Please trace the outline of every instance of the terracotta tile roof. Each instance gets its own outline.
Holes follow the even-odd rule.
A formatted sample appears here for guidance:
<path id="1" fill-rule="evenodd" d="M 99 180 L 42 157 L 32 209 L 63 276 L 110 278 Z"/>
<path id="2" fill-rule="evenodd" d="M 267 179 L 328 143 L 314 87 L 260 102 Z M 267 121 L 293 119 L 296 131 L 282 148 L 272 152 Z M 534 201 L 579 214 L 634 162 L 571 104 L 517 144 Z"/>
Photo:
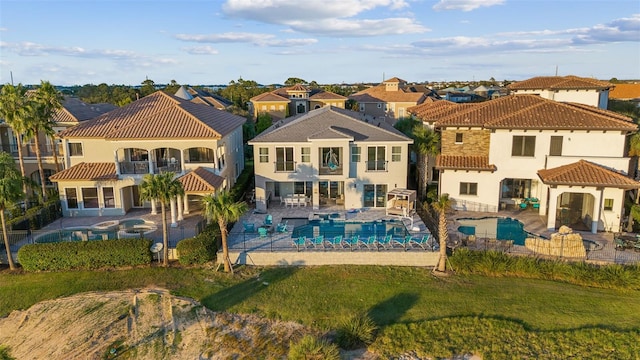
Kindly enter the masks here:
<path id="1" fill-rule="evenodd" d="M 385 83 L 397 83 L 395 82 L 402 83 L 406 83 L 406 81 L 397 77 L 393 77 L 389 79 L 382 81 Z"/>
<path id="2" fill-rule="evenodd" d="M 640 83 L 636 84 L 615 84 L 615 86 L 609 93 L 609 98 L 612 99 L 625 100 L 640 99 Z"/>
<path id="3" fill-rule="evenodd" d="M 496 166 L 492 164 L 489 164 L 489 160 L 488 156 L 471 156 L 449 155 L 438 155 L 436 158 L 436 163 L 435 167 L 438 169 L 472 170 L 483 171 L 496 171 Z"/>
<path id="4" fill-rule="evenodd" d="M 640 188 L 640 183 L 619 172 L 585 160 L 580 161 L 566 165 L 550 169 L 543 169 L 538 171 L 537 174 L 544 184 L 549 185 L 593 186 L 598 187 L 611 187 L 625 189 L 629 189 Z"/>
<path id="5" fill-rule="evenodd" d="M 62 138 L 102 138 L 114 140 L 123 139 L 158 139 L 181 138 L 221 138 L 243 124 L 247 120 L 242 117 L 204 105 L 190 102 L 158 91 L 126 106 L 109 112 L 94 119 L 86 121 L 59 134 Z"/>
<path id="6" fill-rule="evenodd" d="M 613 87 L 614 85 L 608 82 L 590 78 L 584 78 L 570 75 L 562 77 L 558 76 L 546 76 L 536 77 L 526 80 L 513 83 L 507 86 L 509 90 L 544 89 L 552 90 L 569 89 L 607 89 Z"/>
<path id="7" fill-rule="evenodd" d="M 322 138 L 322 136 L 332 139 L 340 138 L 351 139 L 355 141 L 389 142 L 398 141 L 410 143 L 413 141 L 385 122 L 375 123 L 364 121 L 364 114 L 332 106 L 327 106 L 312 110 L 307 113 L 277 121 L 270 127 L 250 141 L 250 145 L 275 142 L 279 143 L 306 142 L 313 138 Z"/>
<path id="8" fill-rule="evenodd" d="M 468 108 L 478 105 L 473 103 L 461 104 L 456 103 L 446 100 L 433 100 L 429 97 L 428 100 L 419 105 L 413 106 L 408 108 L 407 111 L 421 120 L 425 122 L 432 122 L 444 117 L 451 115 Z"/>
<path id="9" fill-rule="evenodd" d="M 308 88 L 300 84 L 295 84 L 295 85 L 285 88 L 286 89 L 290 91 L 303 92 L 308 92 L 309 90 Z"/>
<path id="10" fill-rule="evenodd" d="M 115 167 L 115 163 L 99 163 L 83 162 L 61 171 L 51 176 L 50 175 L 50 180 L 55 182 L 60 181 L 85 180 L 118 180 Z"/>
<path id="11" fill-rule="evenodd" d="M 312 93 L 312 95 L 308 98 L 311 100 L 345 100 L 348 98 L 341 95 L 336 94 L 332 92 L 326 91 L 320 91 L 318 92 Z"/>
<path id="12" fill-rule="evenodd" d="M 370 102 L 412 102 L 417 104 L 422 102 L 426 98 L 426 94 L 422 92 L 413 92 L 408 89 L 398 89 L 398 91 L 387 91 L 385 83 L 358 92 L 349 96 L 349 98 L 361 103 Z"/>
<path id="13" fill-rule="evenodd" d="M 436 127 L 461 126 L 482 126 L 488 129 L 512 129 L 561 130 L 605 130 L 636 131 L 637 126 L 633 123 L 632 119 L 610 111 L 604 110 L 586 105 L 570 103 L 563 103 L 545 99 L 536 95 L 511 95 L 465 107 L 462 107 L 457 111 L 449 115 L 443 115 L 435 122 Z"/>
<path id="14" fill-rule="evenodd" d="M 269 92 L 265 93 L 255 96 L 250 99 L 251 102 L 259 102 L 274 101 L 281 102 L 286 101 L 290 101 L 288 96 L 285 92 L 284 96 L 278 94 L 274 91 L 275 92 Z"/>
<path id="15" fill-rule="evenodd" d="M 260 102 L 275 101 L 279 102 L 286 101 L 290 101 L 288 91 L 305 91 L 309 92 L 309 100 L 346 100 L 346 97 L 318 88 L 313 88 L 311 89 L 299 84 L 293 86 L 280 88 L 272 91 L 258 95 L 249 100 L 253 102 Z"/>
<path id="16" fill-rule="evenodd" d="M 225 179 L 202 167 L 199 167 L 178 178 L 178 181 L 182 183 L 185 193 L 203 193 L 207 194 L 214 193 L 223 183 Z"/>

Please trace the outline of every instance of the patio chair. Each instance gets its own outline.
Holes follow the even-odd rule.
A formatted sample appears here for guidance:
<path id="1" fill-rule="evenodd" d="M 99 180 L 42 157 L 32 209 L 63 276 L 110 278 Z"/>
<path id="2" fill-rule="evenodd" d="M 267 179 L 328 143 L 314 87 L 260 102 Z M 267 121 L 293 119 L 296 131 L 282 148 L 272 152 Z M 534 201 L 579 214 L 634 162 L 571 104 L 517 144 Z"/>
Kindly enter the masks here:
<path id="1" fill-rule="evenodd" d="M 375 235 L 371 235 L 364 240 L 361 240 L 360 243 L 363 246 L 368 248 L 369 249 L 373 249 L 378 250 L 378 247 L 377 238 Z"/>
<path id="2" fill-rule="evenodd" d="M 287 231 L 287 223 L 288 221 L 283 222 L 285 223 L 281 223 L 277 224 L 276 229 L 277 232 L 279 233 L 283 233 Z"/>
<path id="3" fill-rule="evenodd" d="M 293 238 L 292 242 L 294 247 L 296 247 L 299 252 L 300 250 L 300 248 L 306 249 L 307 243 L 306 237 L 305 236 L 301 236 L 297 238 Z"/>
<path id="4" fill-rule="evenodd" d="M 392 247 L 392 236 L 393 235 L 389 234 L 385 236 L 380 240 L 378 241 L 378 245 L 385 249 L 393 248 Z"/>
<path id="5" fill-rule="evenodd" d="M 273 218 L 271 214 L 267 214 L 264 221 L 264 225 L 268 226 L 272 226 L 273 224 Z"/>
<path id="6" fill-rule="evenodd" d="M 325 248 L 324 243 L 324 236 L 322 235 L 318 235 L 314 237 L 312 241 L 312 246 L 313 244 L 314 248 L 322 247 L 323 249 Z"/>
<path id="7" fill-rule="evenodd" d="M 255 225 L 254 223 L 250 223 L 245 221 L 246 222 L 243 222 L 244 231 L 247 232 L 255 232 Z"/>
<path id="8" fill-rule="evenodd" d="M 621 239 L 616 237 L 617 238 L 614 238 L 615 245 L 615 249 L 624 251 L 626 246 L 625 242 Z"/>
<path id="9" fill-rule="evenodd" d="M 411 235 L 407 235 L 403 238 L 397 238 L 392 241 L 392 246 L 396 246 L 397 245 L 407 250 L 407 247 L 411 244 L 412 240 L 412 236 Z"/>
<path id="10" fill-rule="evenodd" d="M 347 239 L 344 239 L 344 243 L 349 246 L 349 247 L 352 251 L 353 249 L 358 247 L 359 239 L 359 235 L 353 235 L 353 236 Z"/>
<path id="11" fill-rule="evenodd" d="M 469 248 L 475 247 L 476 245 L 476 236 L 474 235 L 468 235 L 465 242 L 466 242 L 466 246 Z"/>
<path id="12" fill-rule="evenodd" d="M 429 241 L 431 236 L 431 234 L 426 234 L 428 235 L 421 236 L 423 237 L 417 240 L 411 240 L 411 245 L 415 245 L 420 247 L 424 250 L 434 250 L 433 247 Z"/>
<path id="13" fill-rule="evenodd" d="M 259 237 L 262 238 L 266 238 L 268 235 L 268 229 L 263 227 L 259 227 L 261 228 L 258 228 Z"/>
<path id="14" fill-rule="evenodd" d="M 344 248 L 343 239 L 343 235 L 337 235 L 332 238 L 333 239 L 328 240 L 328 244 L 334 248 L 334 249 L 343 248 Z"/>

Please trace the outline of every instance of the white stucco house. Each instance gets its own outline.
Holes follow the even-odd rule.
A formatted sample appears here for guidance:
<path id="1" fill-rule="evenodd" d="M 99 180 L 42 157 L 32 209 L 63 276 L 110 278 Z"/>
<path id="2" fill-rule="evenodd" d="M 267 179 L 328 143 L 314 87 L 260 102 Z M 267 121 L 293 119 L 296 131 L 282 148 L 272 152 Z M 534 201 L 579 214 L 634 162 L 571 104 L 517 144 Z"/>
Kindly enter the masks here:
<path id="1" fill-rule="evenodd" d="M 396 188 L 406 188 L 408 169 L 408 149 L 412 140 L 386 123 L 364 120 L 363 114 L 331 106 L 327 106 L 295 117 L 286 118 L 277 122 L 249 142 L 253 146 L 255 163 L 255 193 L 257 209 L 266 210 L 270 202 L 279 201 L 287 207 L 289 199 L 294 199 L 290 206 L 312 206 L 315 210 L 328 206 L 350 208 L 386 208 L 387 193 Z"/>
<path id="2" fill-rule="evenodd" d="M 141 202 L 139 195 L 139 186 L 144 175 L 172 171 L 183 184 L 186 195 L 171 202 L 172 225 L 199 203 L 200 196 L 213 193 L 219 188 L 227 188 L 233 185 L 244 168 L 242 126 L 246 119 L 204 104 L 195 103 L 158 91 L 126 106 L 106 113 L 94 119 L 85 121 L 60 133 L 63 144 L 65 169 L 50 178 L 58 185 L 64 216 L 84 216 L 123 215 L 132 208 L 149 208 L 154 212 L 157 204 Z"/>
<path id="3" fill-rule="evenodd" d="M 570 102 L 583 104 L 598 107 L 602 109 L 607 109 L 608 104 L 609 92 L 615 85 L 611 83 L 591 78 L 586 78 L 569 75 L 570 76 L 541 76 L 513 83 L 507 86 L 511 94 L 529 94 L 538 95 L 546 99 L 562 102 Z"/>
<path id="4" fill-rule="evenodd" d="M 581 104 L 552 101 L 536 95 L 511 95 L 490 101 L 471 105 L 460 105 L 448 103 L 434 103 L 430 114 L 427 105 L 422 107 L 421 117 L 430 120 L 441 133 L 441 151 L 436 160 L 436 167 L 439 171 L 439 193 L 448 193 L 454 201 L 455 208 L 461 210 L 497 212 L 500 208 L 513 207 L 536 211 L 547 219 L 547 227 L 552 230 L 562 225 L 586 228 L 591 231 L 619 231 L 623 215 L 625 191 L 640 187 L 640 183 L 628 177 L 629 158 L 625 156 L 626 135 L 638 129 L 631 119 L 616 113 Z"/>

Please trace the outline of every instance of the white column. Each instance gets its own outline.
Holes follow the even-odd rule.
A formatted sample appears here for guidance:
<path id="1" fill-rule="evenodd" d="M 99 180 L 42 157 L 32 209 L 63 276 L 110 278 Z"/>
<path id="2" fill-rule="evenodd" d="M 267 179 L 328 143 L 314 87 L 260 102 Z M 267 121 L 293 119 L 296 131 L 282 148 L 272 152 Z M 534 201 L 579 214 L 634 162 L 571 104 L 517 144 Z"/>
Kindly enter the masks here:
<path id="1" fill-rule="evenodd" d="M 114 150 L 114 155 L 115 167 L 116 173 L 118 176 L 121 175 L 119 164 L 119 162 L 117 150 Z"/>
<path id="2" fill-rule="evenodd" d="M 183 203 L 184 211 L 184 215 L 189 214 L 189 209 L 188 196 L 186 193 L 183 198 L 184 205 Z"/>
<path id="3" fill-rule="evenodd" d="M 550 188 L 549 199 L 548 215 L 547 220 L 547 229 L 553 231 L 555 228 L 557 203 L 557 199 L 559 192 L 558 188 Z"/>
<path id="4" fill-rule="evenodd" d="M 157 213 L 157 208 L 155 199 L 151 199 L 151 213 L 152 215 L 156 215 Z"/>
<path id="5" fill-rule="evenodd" d="M 593 213 L 593 217 L 591 227 L 591 232 L 595 234 L 597 233 L 599 221 L 601 216 L 601 212 L 603 197 L 603 193 L 604 189 L 600 189 L 600 191 L 597 191 L 593 194 L 594 198 Z"/>
<path id="6" fill-rule="evenodd" d="M 63 143 L 64 161 L 64 168 L 66 169 L 70 168 L 70 157 L 68 149 L 68 143 L 69 143 L 67 139 L 63 139 Z"/>
<path id="7" fill-rule="evenodd" d="M 177 202 L 177 219 L 178 221 L 182 221 L 184 219 L 183 216 L 183 204 L 182 197 L 178 195 L 176 200 Z"/>
<path id="8" fill-rule="evenodd" d="M 177 227 L 176 214 L 176 199 L 171 197 L 170 202 L 171 222 L 171 227 Z"/>
<path id="9" fill-rule="evenodd" d="M 148 151 L 148 155 L 149 171 L 150 174 L 154 174 L 155 172 L 153 166 L 153 157 L 152 155 L 153 151 L 147 150 Z"/>

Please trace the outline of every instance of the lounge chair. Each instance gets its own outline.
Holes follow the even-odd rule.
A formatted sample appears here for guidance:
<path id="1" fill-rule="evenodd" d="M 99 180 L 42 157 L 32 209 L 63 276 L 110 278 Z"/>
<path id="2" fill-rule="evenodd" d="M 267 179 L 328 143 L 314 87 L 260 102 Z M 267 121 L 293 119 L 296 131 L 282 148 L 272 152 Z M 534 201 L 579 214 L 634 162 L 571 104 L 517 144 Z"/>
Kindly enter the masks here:
<path id="1" fill-rule="evenodd" d="M 318 235 L 314 237 L 312 241 L 312 245 L 316 248 L 320 247 L 324 248 L 324 236 L 322 235 Z"/>
<path id="2" fill-rule="evenodd" d="M 268 235 L 268 229 L 263 227 L 259 227 L 261 228 L 258 228 L 259 237 L 261 238 L 269 236 Z"/>
<path id="3" fill-rule="evenodd" d="M 285 223 L 281 223 L 277 224 L 276 229 L 277 232 L 279 233 L 283 233 L 287 231 L 287 221 L 283 222 Z"/>
<path id="4" fill-rule="evenodd" d="M 385 249 L 388 249 L 392 247 L 392 236 L 393 235 L 389 234 L 385 236 L 380 240 L 378 241 L 378 245 Z"/>
<path id="5" fill-rule="evenodd" d="M 370 249 L 373 249 L 378 250 L 378 245 L 377 238 L 375 235 L 371 235 L 364 240 L 361 240 L 360 243 L 361 245 L 366 247 Z"/>
<path id="6" fill-rule="evenodd" d="M 267 214 L 264 221 L 264 225 L 267 226 L 272 226 L 273 224 L 273 218 L 271 214 Z"/>
<path id="7" fill-rule="evenodd" d="M 340 248 L 344 248 L 343 239 L 343 235 L 336 235 L 330 240 L 328 240 L 328 244 L 334 248 L 335 249 Z"/>
<path id="8" fill-rule="evenodd" d="M 626 247 L 625 241 L 619 238 L 614 238 L 615 244 L 615 248 L 616 250 L 620 250 L 624 251 Z"/>
<path id="9" fill-rule="evenodd" d="M 301 236 L 297 238 L 293 238 L 292 243 L 293 241 L 293 246 L 295 246 L 299 252 L 301 247 L 302 248 L 305 249 L 307 245 L 307 241 L 305 236 Z"/>
<path id="10" fill-rule="evenodd" d="M 412 240 L 412 236 L 411 235 L 407 235 L 403 238 L 397 238 L 392 241 L 392 245 L 395 246 L 397 245 L 407 250 L 407 247 L 411 244 Z"/>
<path id="11" fill-rule="evenodd" d="M 255 225 L 254 223 L 250 223 L 245 221 L 246 222 L 243 222 L 244 231 L 247 232 L 255 232 Z"/>
<path id="12" fill-rule="evenodd" d="M 428 234 L 423 236 L 418 240 L 411 240 L 411 245 L 415 245 L 420 247 L 424 250 L 434 250 L 434 248 L 429 241 L 431 237 L 431 234 Z"/>
<path id="13" fill-rule="evenodd" d="M 350 247 L 352 251 L 355 248 L 357 248 L 359 241 L 359 235 L 354 235 L 350 238 L 346 239 L 344 239 L 344 243 Z"/>

